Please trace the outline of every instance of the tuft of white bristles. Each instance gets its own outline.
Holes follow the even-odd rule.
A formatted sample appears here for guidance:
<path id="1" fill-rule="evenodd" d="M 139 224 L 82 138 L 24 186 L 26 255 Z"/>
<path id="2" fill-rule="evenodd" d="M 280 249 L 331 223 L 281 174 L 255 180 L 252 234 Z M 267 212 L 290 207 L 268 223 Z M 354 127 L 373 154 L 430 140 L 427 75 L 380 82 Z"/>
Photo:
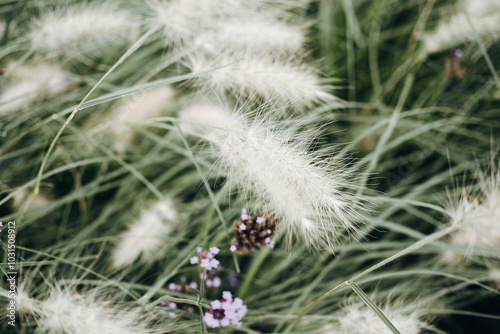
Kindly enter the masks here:
<path id="1" fill-rule="evenodd" d="M 219 22 L 217 28 L 211 31 L 198 35 L 194 42 L 195 46 L 212 55 L 218 55 L 222 49 L 224 53 L 233 55 L 236 59 L 242 55 L 251 54 L 258 56 L 267 55 L 271 54 L 276 56 L 296 54 L 300 51 L 305 40 L 304 32 L 299 26 L 287 24 L 276 19 L 263 17 L 259 15 L 255 15 L 250 17 L 235 17 Z"/>
<path id="2" fill-rule="evenodd" d="M 424 47 L 427 53 L 434 53 L 455 47 L 463 43 L 476 41 L 476 37 L 472 29 L 466 16 L 459 5 L 457 5 L 456 14 L 448 18 L 447 20 L 443 19 L 434 31 L 430 32 L 423 36 Z M 472 22 L 477 33 L 484 38 L 495 40 L 500 39 L 500 2 L 493 0 L 464 0 L 466 10 Z"/>
<path id="3" fill-rule="evenodd" d="M 144 316 L 144 310 L 137 307 L 114 304 L 110 307 L 110 301 L 105 299 L 113 295 L 99 289 L 88 290 L 82 295 L 67 288 L 56 286 L 51 288 L 49 296 L 45 299 L 39 300 L 29 297 L 29 293 L 22 288 L 17 291 L 16 305 L 19 312 L 32 315 L 36 318 L 37 326 L 35 334 L 47 333 L 76 334 L 113 334 L 117 333 L 124 334 L 151 334 L 164 332 L 157 328 L 152 328 Z"/>
<path id="4" fill-rule="evenodd" d="M 391 334 L 392 332 L 381 320 L 374 311 L 363 304 L 354 304 L 345 307 L 344 313 L 337 324 L 331 326 L 322 333 L 327 334 Z M 400 333 L 411 334 L 417 334 L 422 333 L 422 330 L 426 328 L 426 323 L 420 320 L 421 316 L 418 312 L 406 312 L 399 307 L 392 307 L 386 304 L 381 310 L 393 325 L 398 329 Z"/>
<path id="5" fill-rule="evenodd" d="M 452 218 L 452 223 L 456 224 L 456 229 L 451 235 L 451 242 L 457 244 L 472 246 L 476 245 L 481 246 L 497 248 L 500 243 L 500 170 L 496 169 L 490 176 L 480 172 L 479 181 L 480 191 L 476 198 L 465 193 L 460 199 L 459 204 L 449 209 L 450 215 Z"/>
<path id="6" fill-rule="evenodd" d="M 26 66 L 16 67 L 9 74 L 9 67 L 7 70 L 8 76 L 4 77 L 5 83 L 1 85 L 5 87 L 0 93 L 0 115 L 8 114 L 29 107 L 31 103 L 38 99 L 43 98 L 53 97 L 66 89 L 68 81 L 68 74 L 55 65 L 47 64 L 39 64 Z"/>
<path id="7" fill-rule="evenodd" d="M 220 0 L 174 0 L 170 1 L 160 0 L 149 0 L 152 16 L 151 23 L 162 27 L 167 45 L 178 45 L 192 42 L 194 38 L 201 33 L 210 32 L 214 32 L 219 24 L 226 21 L 236 21 L 240 20 L 244 22 L 248 16 L 259 16 L 263 19 L 266 18 L 271 21 L 283 19 L 289 19 L 297 14 L 293 11 L 305 10 L 304 9 L 310 1 L 266 1 Z M 235 30 L 234 33 L 239 34 L 244 27 L 234 25 Z M 251 27 L 251 29 L 257 31 L 258 27 L 263 28 L 262 23 L 257 23 L 260 25 Z M 259 30 L 265 37 L 269 33 L 264 30 Z M 302 42 L 302 36 L 298 41 Z M 259 39 L 264 36 L 257 36 Z M 293 42 L 288 41 L 288 45 Z M 270 27 L 274 29 L 279 27 Z M 290 35 L 286 31 L 285 34 Z M 231 38 L 235 38 L 234 34 Z"/>
<path id="8" fill-rule="evenodd" d="M 109 43 L 115 43 L 119 41 L 125 40 L 127 36 L 136 25 L 131 15 L 127 11 L 119 10 L 108 4 L 94 4 L 92 5 L 76 5 L 68 7 L 62 7 L 54 11 L 45 13 L 38 19 L 33 22 L 30 36 L 32 47 L 37 50 L 54 52 L 64 54 L 78 50 L 80 52 L 90 49 L 94 51 L 103 51 L 108 49 L 102 47 L 105 45 L 109 47 Z"/>
<path id="9" fill-rule="evenodd" d="M 123 100 L 116 109 L 114 109 L 110 115 L 100 120 L 100 124 L 93 129 L 91 133 L 106 131 L 114 135 L 116 139 L 114 145 L 114 149 L 121 153 L 125 151 L 127 147 L 132 144 L 134 138 L 135 132 L 130 125 L 136 125 L 151 118 L 158 117 L 166 110 L 175 93 L 174 89 L 169 86 L 163 86 L 145 91 L 134 95 Z"/>
<path id="10" fill-rule="evenodd" d="M 238 98 L 255 96 L 255 94 L 267 101 L 280 101 L 299 110 L 317 103 L 336 101 L 335 97 L 328 92 L 332 88 L 322 82 L 311 67 L 304 64 L 298 64 L 292 61 L 286 61 L 282 59 L 264 56 L 260 57 L 246 56 L 242 59 L 236 59 L 226 56 L 222 56 L 211 60 L 200 58 L 191 60 L 192 73 L 208 72 L 195 78 L 194 85 L 202 90 L 211 90 L 220 96 L 229 94 Z"/>
<path id="11" fill-rule="evenodd" d="M 306 130 L 298 131 L 298 125 L 288 123 L 284 121 L 274 122 L 258 113 L 251 119 L 240 112 L 231 112 L 224 108 L 209 107 L 205 108 L 198 107 L 181 114 L 180 119 L 189 122 L 192 128 L 198 121 L 198 131 L 191 131 L 193 135 L 201 136 L 212 144 L 223 168 L 229 171 L 228 181 L 239 187 L 247 197 L 256 207 L 274 214 L 279 219 L 281 228 L 288 230 L 290 239 L 294 235 L 302 238 L 308 245 L 316 247 L 332 247 L 335 239 L 339 237 L 338 232 L 342 227 L 351 231 L 356 231 L 356 226 L 360 220 L 359 215 L 362 207 L 353 194 L 354 174 L 340 161 L 335 161 L 332 152 L 311 150 L 317 134 Z M 207 113 L 203 118 L 197 117 L 196 109 L 200 113 Z M 207 119 L 214 121 L 203 124 L 199 122 Z"/>
<path id="12" fill-rule="evenodd" d="M 132 264 L 142 253 L 141 259 L 145 262 L 152 260 L 155 254 L 164 244 L 172 229 L 172 223 L 176 221 L 178 213 L 173 201 L 169 198 L 165 198 L 155 203 L 152 207 L 143 211 L 138 219 L 130 225 L 129 229 L 122 236 L 118 244 L 113 251 L 113 263 L 116 268 Z"/>

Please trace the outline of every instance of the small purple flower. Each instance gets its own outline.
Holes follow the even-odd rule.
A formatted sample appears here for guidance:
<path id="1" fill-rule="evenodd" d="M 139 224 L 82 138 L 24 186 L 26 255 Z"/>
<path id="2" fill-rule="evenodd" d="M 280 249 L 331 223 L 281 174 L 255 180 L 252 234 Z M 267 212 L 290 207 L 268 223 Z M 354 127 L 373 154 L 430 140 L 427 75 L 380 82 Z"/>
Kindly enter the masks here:
<path id="1" fill-rule="evenodd" d="M 246 225 L 242 223 L 239 227 L 240 230 L 242 231 L 246 230 Z"/>
<path id="2" fill-rule="evenodd" d="M 272 230 L 270 229 L 269 229 L 265 232 L 269 235 L 272 234 Z"/>
<path id="3" fill-rule="evenodd" d="M 263 221 L 265 221 L 263 217 L 257 217 L 256 222 L 256 223 L 261 224 L 265 222 Z"/>
<path id="4" fill-rule="evenodd" d="M 201 247 L 197 247 L 196 250 L 200 255 L 201 259 L 197 256 L 193 256 L 190 260 L 191 265 L 192 264 L 200 264 L 204 269 L 209 270 L 215 269 L 219 267 L 220 263 L 219 261 L 215 259 L 215 255 L 217 255 L 220 251 L 220 249 L 216 247 L 211 247 L 209 252 L 207 253 L 203 252 Z"/>
<path id="5" fill-rule="evenodd" d="M 244 207 L 241 211 L 241 220 L 244 221 L 248 220 L 249 218 L 247 211 Z"/>
<path id="6" fill-rule="evenodd" d="M 220 263 L 219 261 L 213 258 L 212 259 L 208 258 L 204 258 L 203 260 L 202 258 L 200 265 L 207 270 L 210 270 L 214 268 L 218 268 L 218 267 Z"/>
<path id="7" fill-rule="evenodd" d="M 212 281 L 212 284 L 214 288 L 219 288 L 221 285 L 221 281 L 220 277 L 214 277 Z"/>
<path id="8" fill-rule="evenodd" d="M 203 319 L 208 326 L 214 328 L 221 327 L 225 327 L 229 325 L 233 325 L 239 327 L 243 324 L 239 321 L 247 314 L 247 308 L 239 297 L 233 300 L 232 295 L 229 291 L 223 291 L 223 300 L 215 300 L 211 303 L 209 311 L 205 315 Z"/>
<path id="9" fill-rule="evenodd" d="M 189 284 L 189 287 L 192 289 L 197 289 L 198 286 L 196 282 L 193 282 Z"/>
<path id="10" fill-rule="evenodd" d="M 233 244 L 233 245 L 230 246 L 230 250 L 231 252 L 235 252 L 237 250 L 237 246 Z"/>
<path id="11" fill-rule="evenodd" d="M 175 283 L 171 283 L 168 285 L 168 289 L 171 290 L 175 290 L 177 289 L 177 285 Z"/>

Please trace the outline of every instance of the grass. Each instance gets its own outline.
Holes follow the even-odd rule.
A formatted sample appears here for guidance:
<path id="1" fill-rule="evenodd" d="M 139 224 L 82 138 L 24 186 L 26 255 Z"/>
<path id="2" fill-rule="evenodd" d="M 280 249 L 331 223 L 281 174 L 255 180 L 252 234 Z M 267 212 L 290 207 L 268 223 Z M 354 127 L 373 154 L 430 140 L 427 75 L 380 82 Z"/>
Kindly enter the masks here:
<path id="1" fill-rule="evenodd" d="M 354 192 L 369 203 L 359 230 L 339 231 L 334 249 L 314 249 L 298 237 L 288 244 L 286 229 L 279 229 L 275 247 L 239 255 L 228 251 L 233 239 L 232 221 L 239 220 L 241 208 L 261 212 L 251 193 L 243 192 L 237 182 L 230 182 L 231 172 L 216 155 L 215 145 L 189 135 L 179 114 L 192 102 L 228 103 L 251 110 L 287 103 L 264 101 L 258 96 L 222 96 L 193 88 L 192 79 L 222 70 L 215 67 L 204 73 L 191 73 L 186 55 L 197 51 L 166 44 L 162 27 L 148 25 L 146 3 L 125 0 L 120 8 L 135 14 L 134 30 L 123 43 L 109 43 L 105 48 L 43 51 L 31 49 L 28 23 L 52 9 L 80 1 L 8 1 L 0 5 L 0 68 L 7 70 L 0 82 L 0 220 L 5 223 L 0 234 L 0 266 L 7 277 L 7 221 L 16 221 L 16 263 L 18 291 L 26 291 L 36 301 L 45 301 L 56 288 L 66 288 L 90 303 L 92 291 L 103 291 L 99 304 L 114 309 L 140 310 L 148 327 L 160 333 L 202 332 L 199 309 L 208 313 L 210 303 L 229 290 L 249 308 L 240 328 L 208 329 L 208 332 L 285 333 L 343 333 L 340 326 L 350 306 L 369 309 L 377 318 L 370 328 L 391 333 L 405 333 L 394 314 L 384 312 L 394 306 L 402 314 L 417 314 L 426 326 L 415 333 L 499 333 L 499 282 L 490 277 L 500 260 L 499 243 L 460 244 L 453 241 L 453 232 L 463 224 L 450 218 L 450 203 L 458 203 L 463 193 L 483 204 L 478 176 L 496 168 L 500 101 L 498 34 L 482 34 L 467 1 L 342 1 L 322 0 L 307 2 L 306 10 L 291 10 L 294 24 L 306 25 L 308 41 L 300 61 L 316 67 L 324 79 L 333 79 L 333 94 L 343 100 L 342 104 L 323 102 L 300 112 L 291 108 L 274 118 L 294 120 L 305 130 L 320 129 L 321 136 L 308 151 L 335 146 L 334 161 L 347 161 L 357 174 Z M 176 199 L 178 219 L 168 222 L 172 229 L 152 258 L 140 257 L 124 268 L 112 267 L 113 250 L 130 224 L 136 223 L 141 213 L 164 196 Z M 31 100 L 30 106 L 1 114 L 11 97 L 3 98 L 2 92 L 16 83 L 15 71 L 26 64 L 54 63 L 69 74 L 60 91 L 51 97 L 47 84 L 18 98 Z M 462 77 L 448 78 L 444 70 L 451 57 L 449 51 L 426 53 L 425 38 L 453 11 L 465 14 L 473 35 L 470 42 L 455 45 L 464 53 L 458 64 L 467 71 Z M 174 95 L 155 116 L 126 124 L 134 140 L 125 143 L 125 135 L 112 132 L 113 123 L 103 124 L 124 104 L 139 114 L 142 106 L 134 107 L 134 98 L 160 87 L 171 87 Z M 219 247 L 221 287 L 199 290 L 201 267 L 188 264 L 197 247 Z M 1 333 L 57 333 L 54 329 L 43 328 L 43 316 L 28 308 L 16 312 L 16 327 L 9 326 L 7 313 L 0 313 Z M 168 283 L 180 283 L 183 276 L 199 285 L 189 293 L 168 290 Z M 193 313 L 159 305 L 164 300 L 196 307 Z M 6 279 L 1 278 L 0 299 L 8 304 Z M 500 224 L 498 213 L 493 210 L 491 236 Z M 359 318 L 358 329 L 363 332 L 365 318 Z M 116 149 L 117 142 L 126 146 L 123 152 Z M 164 311 L 173 312 L 178 316 L 171 319 Z"/>

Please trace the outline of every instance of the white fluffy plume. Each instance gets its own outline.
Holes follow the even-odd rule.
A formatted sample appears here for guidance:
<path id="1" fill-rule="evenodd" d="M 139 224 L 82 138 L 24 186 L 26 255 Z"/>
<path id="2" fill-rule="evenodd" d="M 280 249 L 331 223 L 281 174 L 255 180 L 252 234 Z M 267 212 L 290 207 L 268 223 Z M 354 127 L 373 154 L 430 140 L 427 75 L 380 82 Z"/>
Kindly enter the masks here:
<path id="1" fill-rule="evenodd" d="M 116 247 L 113 251 L 113 263 L 115 267 L 122 267 L 133 263 L 142 253 L 142 259 L 146 262 L 154 257 L 155 252 L 163 246 L 172 229 L 172 223 L 178 218 L 178 213 L 172 199 L 168 198 L 164 198 L 156 203 L 150 208 L 143 211 L 138 219 L 130 225 L 129 229 L 122 235 L 121 239 Z"/>
<path id="2" fill-rule="evenodd" d="M 175 90 L 169 86 L 161 86 L 131 96 L 123 99 L 108 115 L 103 118 L 98 118 L 95 125 L 89 132 L 94 136 L 98 136 L 105 133 L 114 136 L 114 149 L 122 154 L 133 143 L 136 133 L 131 126 L 136 125 L 146 121 L 151 118 L 158 117 L 172 104 L 172 98 L 175 94 Z"/>
<path id="3" fill-rule="evenodd" d="M 37 64 L 18 67 L 10 66 L 14 68 L 11 74 L 9 67 L 7 70 L 8 75 L 5 79 L 4 89 L 0 91 L 0 115 L 7 114 L 26 108 L 33 102 L 38 99 L 52 97 L 63 91 L 67 88 L 68 80 L 68 74 L 55 65 L 47 64 Z"/>
<path id="4" fill-rule="evenodd" d="M 393 332 L 379 319 L 375 312 L 363 304 L 354 304 L 344 308 L 345 314 L 340 318 L 339 323 L 330 327 L 323 332 L 326 334 L 389 334 Z M 413 312 L 409 313 L 404 311 L 402 307 L 391 307 L 387 305 L 381 309 L 381 310 L 391 322 L 401 333 L 410 334 L 419 334 L 426 327 L 426 323 L 420 320 L 420 316 L 419 312 Z"/>
<path id="5" fill-rule="evenodd" d="M 122 10 L 119 10 L 108 3 L 107 4 L 77 5 L 66 7 L 62 6 L 51 12 L 47 12 L 38 19 L 33 22 L 30 36 L 33 49 L 45 51 L 51 51 L 64 54 L 75 51 L 75 53 L 81 52 L 89 50 L 96 51 L 110 50 L 102 47 L 106 44 L 109 48 L 110 43 L 115 43 L 124 40 L 132 29 L 136 26 L 135 21 L 130 14 Z"/>
<path id="6" fill-rule="evenodd" d="M 489 175 L 479 171 L 479 193 L 474 196 L 464 193 L 457 205 L 452 206 L 449 210 L 452 220 L 456 225 L 456 229 L 451 235 L 451 242 L 458 244 L 471 246 L 475 245 L 494 248 L 498 250 L 500 243 L 500 171 L 497 167 L 493 166 L 493 172 Z"/>
<path id="7" fill-rule="evenodd" d="M 189 123 L 193 135 L 201 136 L 212 143 L 222 166 L 229 171 L 229 181 L 241 188 L 248 199 L 256 207 L 275 214 L 281 220 L 281 228 L 288 229 L 290 238 L 294 235 L 302 237 L 309 245 L 330 247 L 338 236 L 338 230 L 343 227 L 352 231 L 356 229 L 362 207 L 353 194 L 353 173 L 340 161 L 336 161 L 328 150 L 311 151 L 316 134 L 305 130 L 299 132 L 296 125 L 282 121 L 274 122 L 257 113 L 252 120 L 239 112 L 233 113 L 223 108 L 206 106 L 198 108 L 199 114 L 194 106 L 181 114 L 180 119 Z M 204 120 L 214 120 L 208 123 L 200 124 Z"/>
<path id="8" fill-rule="evenodd" d="M 231 56 L 223 56 L 212 59 L 199 58 L 190 60 L 193 73 L 209 72 L 194 78 L 194 85 L 205 90 L 212 90 L 220 96 L 229 94 L 238 98 L 258 95 L 268 101 L 279 101 L 299 110 L 320 102 L 334 101 L 335 97 L 328 92 L 331 88 L 323 83 L 311 67 L 291 61 L 266 56 L 258 57 L 248 55 L 240 59 L 236 59 Z"/>
<path id="9" fill-rule="evenodd" d="M 447 19 L 443 19 L 434 31 L 423 36 L 424 45 L 427 52 L 432 53 L 439 52 L 459 45 L 466 42 L 476 41 L 475 35 L 466 16 L 463 12 L 459 5 L 454 9 L 456 13 Z M 496 40 L 500 38 L 500 3 L 496 0 L 464 0 L 466 10 L 472 22 L 477 33 L 484 38 Z"/>
<path id="10" fill-rule="evenodd" d="M 237 58 L 246 54 L 253 54 L 259 56 L 271 54 L 277 56 L 295 54 L 300 51 L 305 40 L 304 32 L 299 26 L 287 24 L 281 21 L 268 17 L 263 17 L 259 15 L 250 16 L 246 15 L 243 17 L 235 17 L 219 22 L 214 31 L 208 31 L 197 36 L 194 42 L 195 47 L 201 49 L 210 54 L 215 55 L 219 54 L 223 49 L 226 54 L 231 54 Z"/>
<path id="11" fill-rule="evenodd" d="M 152 326 L 144 309 L 125 304 L 117 305 L 110 304 L 113 294 L 102 289 L 94 289 L 86 291 L 81 295 L 71 289 L 57 286 L 52 288 L 45 299 L 30 298 L 30 294 L 21 287 L 18 291 L 16 300 L 18 311 L 35 317 L 37 325 L 34 334 L 50 333 L 73 334 L 145 334 L 164 333 L 165 327 L 161 330 L 156 326 Z"/>
<path id="12" fill-rule="evenodd" d="M 152 22 L 162 27 L 167 44 L 172 45 L 177 45 L 180 43 L 192 42 L 197 35 L 203 32 L 212 31 L 216 31 L 219 24 L 227 20 L 236 20 L 245 21 L 248 16 L 255 16 L 266 17 L 269 19 L 288 19 L 296 15 L 295 11 L 304 9 L 310 1 L 267 1 L 260 0 L 254 1 L 232 0 L 149 0 L 152 13 Z M 238 34 L 244 27 L 235 26 L 234 33 Z M 260 30 L 265 36 L 268 32 Z M 250 28 L 255 30 L 255 26 Z"/>

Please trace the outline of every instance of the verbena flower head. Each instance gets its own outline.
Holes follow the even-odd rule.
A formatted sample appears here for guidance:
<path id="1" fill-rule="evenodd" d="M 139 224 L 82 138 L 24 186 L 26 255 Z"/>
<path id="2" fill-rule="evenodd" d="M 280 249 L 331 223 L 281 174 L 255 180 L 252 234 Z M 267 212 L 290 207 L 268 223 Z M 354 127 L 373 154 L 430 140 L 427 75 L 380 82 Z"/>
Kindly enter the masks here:
<path id="1" fill-rule="evenodd" d="M 318 77 L 313 68 L 304 64 L 299 63 L 293 60 L 286 60 L 268 55 L 260 56 L 247 55 L 237 59 L 231 56 L 224 55 L 210 59 L 203 57 L 192 57 L 189 64 L 193 73 L 205 73 L 193 79 L 194 86 L 206 91 L 213 91 L 219 96 L 230 95 L 237 98 L 250 97 L 260 97 L 267 101 L 277 101 L 299 110 L 309 107 L 316 103 L 337 101 L 335 97 L 329 93 L 331 87 L 327 85 Z"/>
<path id="2" fill-rule="evenodd" d="M 214 300 L 210 305 L 210 309 L 205 314 L 203 320 L 208 326 L 214 328 L 221 327 L 225 327 L 231 325 L 239 327 L 242 325 L 241 319 L 246 315 L 247 311 L 247 306 L 243 304 L 242 300 L 238 298 L 233 299 L 231 292 L 227 291 L 223 291 L 223 300 Z"/>
<path id="3" fill-rule="evenodd" d="M 45 13 L 38 19 L 33 22 L 30 36 L 32 47 L 37 50 L 46 51 L 51 51 L 65 55 L 69 53 L 85 52 L 90 50 L 94 52 L 98 51 L 109 50 L 109 45 L 125 39 L 136 25 L 130 13 L 118 9 L 108 3 L 98 4 L 94 3 L 90 5 L 86 3 L 80 5 L 66 6 L 61 6 L 57 10 Z"/>
<path id="4" fill-rule="evenodd" d="M 205 273 L 201 273 L 200 276 L 200 280 L 206 279 L 205 280 L 205 285 L 207 288 L 214 289 L 218 289 L 221 285 L 222 282 L 220 277 L 217 276 L 217 271 L 216 269 L 213 269 L 209 270 Z"/>
<path id="5" fill-rule="evenodd" d="M 213 119 L 225 119 L 219 123 L 198 124 L 200 130 L 197 134 L 211 142 L 222 166 L 228 171 L 228 181 L 240 188 L 247 201 L 280 219 L 280 227 L 288 230 L 290 239 L 294 235 L 302 237 L 309 245 L 320 246 L 333 246 L 333 241 L 337 238 L 340 227 L 356 232 L 356 226 L 360 219 L 360 213 L 363 209 L 359 201 L 360 197 L 355 195 L 355 177 L 353 171 L 345 166 L 342 160 L 336 161 L 331 149 L 311 150 L 317 135 L 316 131 L 298 130 L 298 125 L 284 121 L 275 122 L 265 117 L 262 113 L 254 115 L 253 119 L 238 112 L 232 113 L 223 108 L 206 108 L 214 115 Z M 192 119 L 190 125 L 195 126 L 196 119 Z"/>
<path id="6" fill-rule="evenodd" d="M 207 252 L 203 252 L 201 247 L 197 247 L 196 251 L 201 256 L 194 256 L 190 259 L 190 263 L 193 264 L 200 264 L 201 267 L 208 271 L 215 269 L 219 267 L 220 263 L 215 257 L 220 251 L 220 249 L 216 247 L 211 247 L 209 251 Z"/>
<path id="7" fill-rule="evenodd" d="M 424 35 L 423 40 L 425 48 L 428 53 L 433 53 L 438 52 L 455 47 L 463 43 L 468 42 L 476 41 L 476 37 L 465 15 L 458 4 L 455 9 L 455 14 L 448 18 L 443 18 L 435 30 Z M 478 34 L 484 38 L 496 40 L 500 38 L 500 3 L 495 0 L 464 0 L 466 10 L 472 21 L 475 29 Z"/>
<path id="8" fill-rule="evenodd" d="M 259 251 L 261 246 L 268 246 L 274 249 L 274 242 L 272 239 L 276 226 L 276 220 L 264 213 L 249 215 L 246 209 L 242 209 L 240 221 L 233 221 L 233 228 L 234 238 L 230 247 L 230 250 L 239 254 L 246 253 L 250 251 Z"/>
<path id="9" fill-rule="evenodd" d="M 182 276 L 180 284 L 170 283 L 168 285 L 169 290 L 178 292 L 186 294 L 193 294 L 196 289 L 198 288 L 198 284 L 195 282 L 187 283 L 187 279 Z M 182 303 L 178 303 L 167 300 L 163 300 L 160 304 L 161 306 L 165 306 L 171 309 L 169 312 L 163 311 L 164 314 L 168 314 L 172 318 L 177 318 L 178 314 L 171 311 L 175 309 L 186 311 L 190 313 L 194 313 L 194 309 L 191 305 Z"/>
<path id="10" fill-rule="evenodd" d="M 143 211 L 138 219 L 131 224 L 127 232 L 123 234 L 117 246 L 113 251 L 113 263 L 115 267 L 121 267 L 132 264 L 142 253 L 142 260 L 147 262 L 155 258 L 155 253 L 165 244 L 166 240 L 172 229 L 172 224 L 178 217 L 178 213 L 174 203 L 169 197 L 158 201 L 151 207 Z"/>

